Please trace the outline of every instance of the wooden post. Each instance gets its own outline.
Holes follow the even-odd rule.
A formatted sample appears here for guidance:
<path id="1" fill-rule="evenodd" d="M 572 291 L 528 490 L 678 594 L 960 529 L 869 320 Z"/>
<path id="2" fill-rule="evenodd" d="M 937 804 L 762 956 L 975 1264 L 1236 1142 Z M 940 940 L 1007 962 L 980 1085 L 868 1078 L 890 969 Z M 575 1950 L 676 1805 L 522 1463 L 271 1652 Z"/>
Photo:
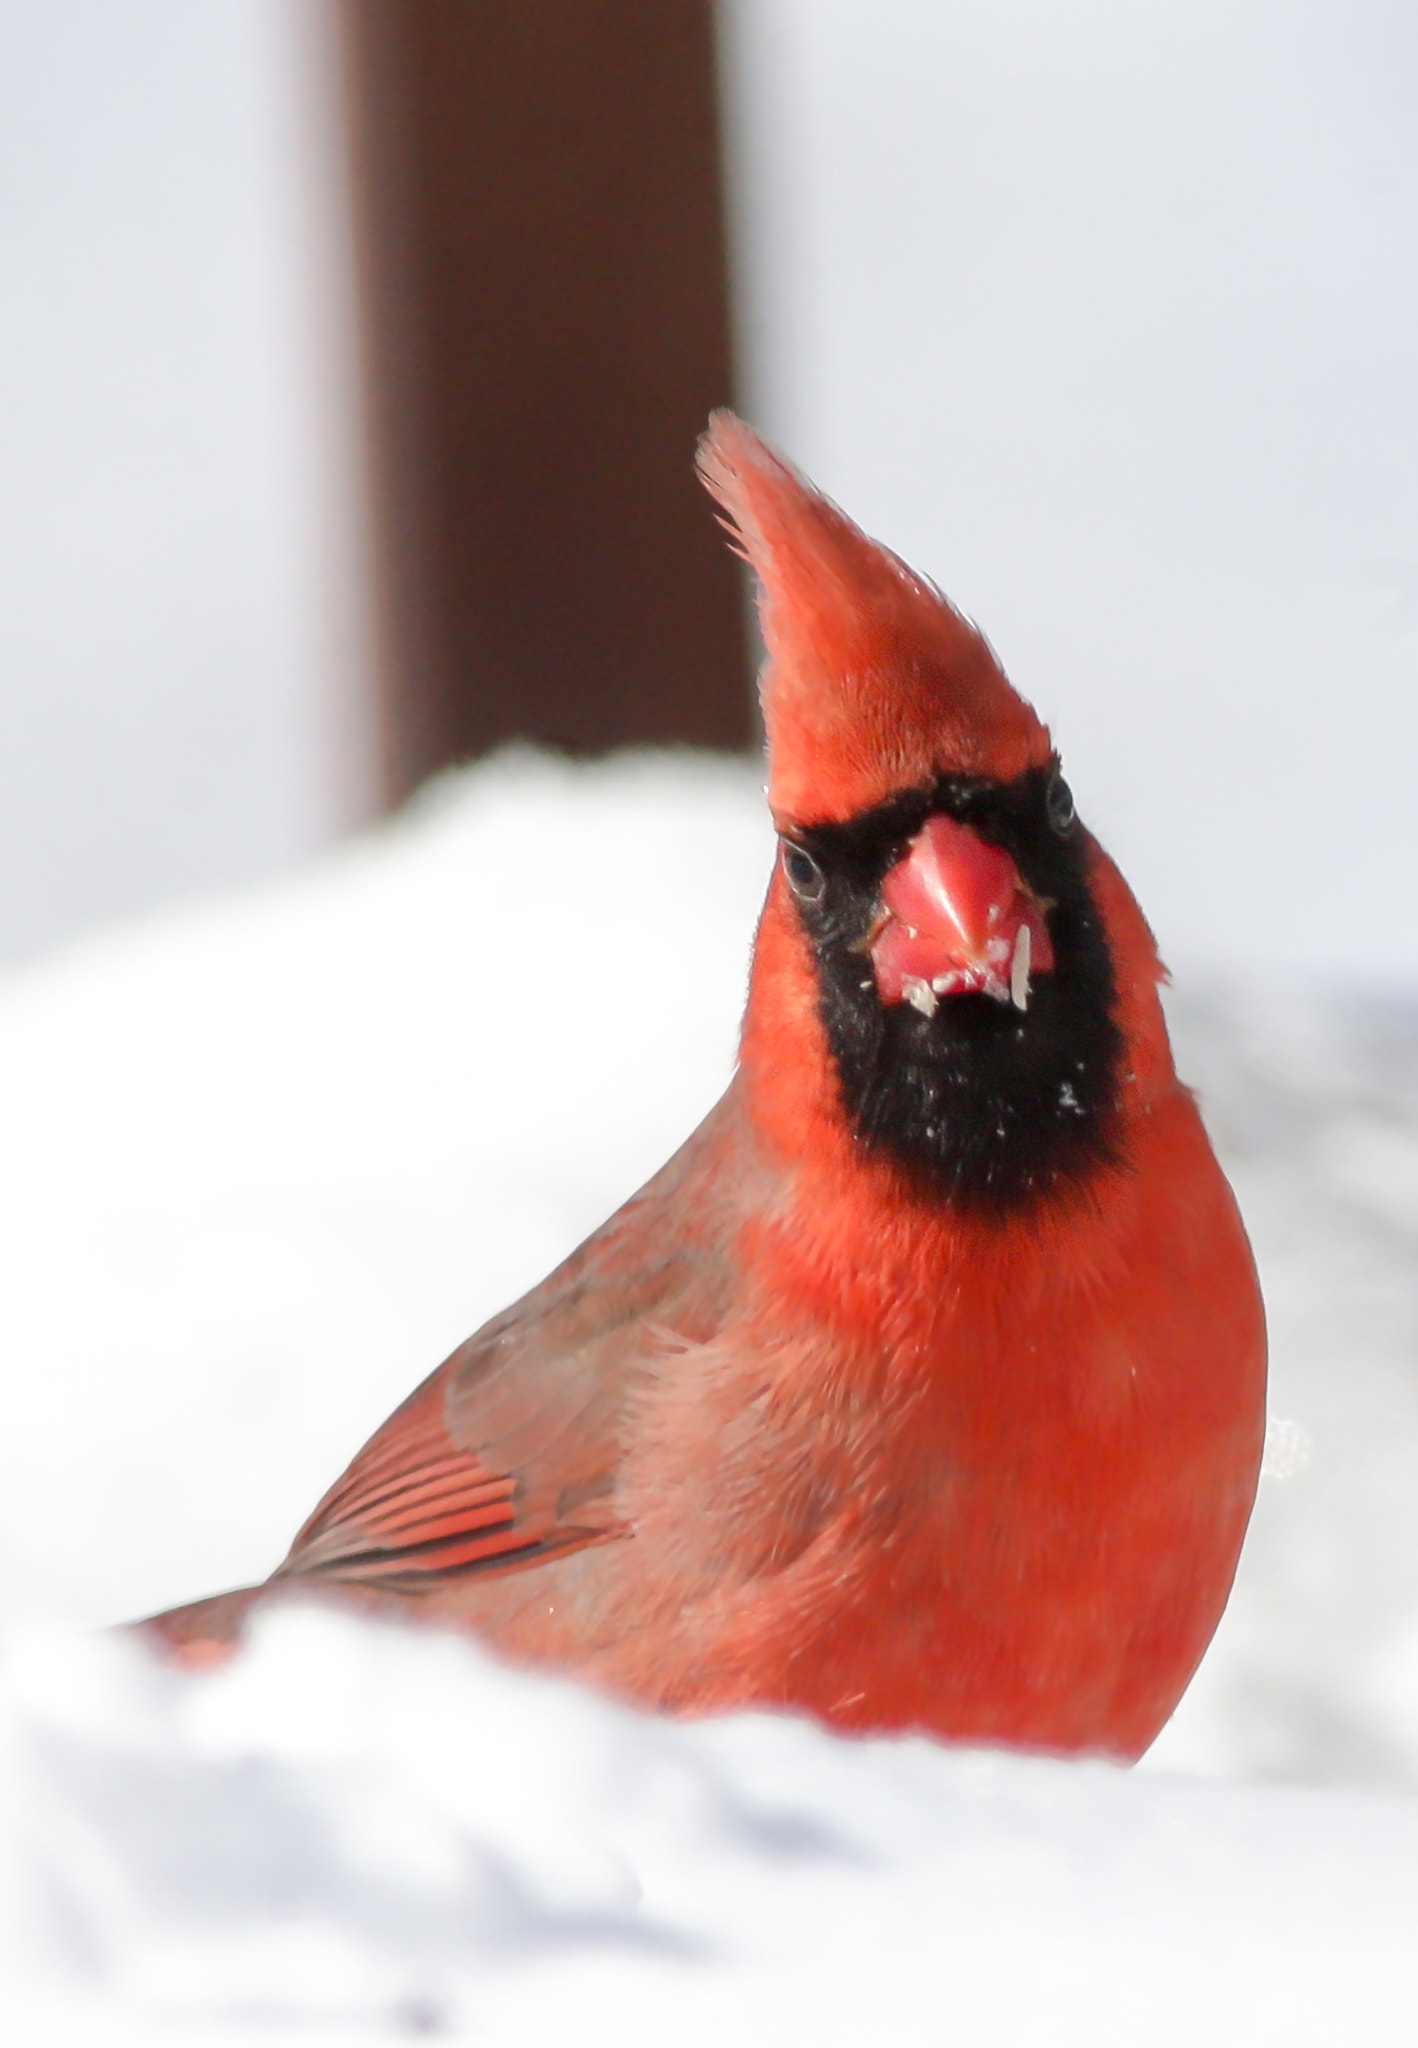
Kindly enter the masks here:
<path id="1" fill-rule="evenodd" d="M 747 635 L 740 581 L 693 474 L 693 444 L 711 406 L 731 399 L 732 383 L 711 0 L 342 0 L 365 309 L 377 543 L 384 587 L 386 764 L 391 801 L 443 765 L 518 735 L 583 753 L 643 740 L 741 747 L 751 738 Z"/>

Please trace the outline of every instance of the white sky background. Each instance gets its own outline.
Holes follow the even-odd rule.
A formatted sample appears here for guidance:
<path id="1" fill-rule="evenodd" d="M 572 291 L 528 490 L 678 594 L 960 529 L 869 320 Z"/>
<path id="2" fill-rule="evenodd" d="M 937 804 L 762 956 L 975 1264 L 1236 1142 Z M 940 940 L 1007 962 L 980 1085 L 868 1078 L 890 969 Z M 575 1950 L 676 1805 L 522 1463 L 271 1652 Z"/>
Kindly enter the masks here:
<path id="1" fill-rule="evenodd" d="M 856 519 L 934 577 L 983 625 L 1016 681 L 1052 720 L 1085 816 L 1119 857 L 1170 954 L 1418 983 L 1418 16 L 1401 0 L 871 0 L 726 0 L 750 410 Z"/>
<path id="2" fill-rule="evenodd" d="M 257 875 L 302 855 L 363 809 L 364 688 L 346 242 L 323 6 L 299 0 L 0 0 L 0 960 L 74 928 L 178 893 Z"/>

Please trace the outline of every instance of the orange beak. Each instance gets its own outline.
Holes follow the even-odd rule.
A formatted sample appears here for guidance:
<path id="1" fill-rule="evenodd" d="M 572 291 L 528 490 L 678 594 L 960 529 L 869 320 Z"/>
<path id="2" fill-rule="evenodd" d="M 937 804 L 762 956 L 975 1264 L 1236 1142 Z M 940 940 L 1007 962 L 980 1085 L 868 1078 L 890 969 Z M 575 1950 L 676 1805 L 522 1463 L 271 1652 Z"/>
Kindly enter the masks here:
<path id="1" fill-rule="evenodd" d="M 884 1003 L 909 1002 L 929 1018 L 943 995 L 981 992 L 1022 1011 L 1027 1007 L 1032 975 L 1054 968 L 1054 955 L 1044 911 L 1025 886 L 1011 856 L 950 817 L 932 816 L 882 884 L 880 919 L 869 951 L 879 995 Z"/>

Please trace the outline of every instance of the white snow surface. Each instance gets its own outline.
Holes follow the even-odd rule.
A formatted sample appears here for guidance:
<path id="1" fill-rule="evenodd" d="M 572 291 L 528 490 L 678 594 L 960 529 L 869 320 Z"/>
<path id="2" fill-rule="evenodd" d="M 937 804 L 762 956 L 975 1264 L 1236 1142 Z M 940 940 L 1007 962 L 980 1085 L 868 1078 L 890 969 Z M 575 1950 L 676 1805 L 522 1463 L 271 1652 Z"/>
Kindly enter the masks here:
<path id="1" fill-rule="evenodd" d="M 1410 2043 L 1418 2016 L 1418 1001 L 1319 984 L 1244 988 L 1179 973 L 1175 1034 L 1252 1228 L 1273 1326 L 1273 1419 L 1260 1501 L 1232 1606 L 1189 1697 L 1141 1770 L 956 1751 L 921 1740 L 845 1742 L 783 1717 L 672 1724 L 494 1665 L 469 1644 L 305 1610 L 273 1614 L 227 1670 L 181 1675 L 96 1626 L 265 1574 L 354 1447 L 457 1340 L 541 1275 L 659 1164 L 725 1084 L 771 839 L 754 768 L 695 756 L 637 756 L 581 768 L 520 752 L 446 781 L 405 816 L 293 880 L 95 937 L 0 984 L 0 1340 L 7 1423 L 0 1445 L 0 2011 L 7 2039 L 41 2042 L 371 2041 L 427 2034 L 499 2043 L 760 2041 Z"/>

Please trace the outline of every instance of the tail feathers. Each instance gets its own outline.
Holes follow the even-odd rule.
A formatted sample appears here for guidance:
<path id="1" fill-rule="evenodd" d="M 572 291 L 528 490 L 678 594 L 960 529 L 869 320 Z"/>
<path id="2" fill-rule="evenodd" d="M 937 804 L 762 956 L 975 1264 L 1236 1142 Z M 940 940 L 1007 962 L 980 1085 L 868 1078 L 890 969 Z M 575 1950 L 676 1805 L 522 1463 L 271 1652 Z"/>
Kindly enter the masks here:
<path id="1" fill-rule="evenodd" d="M 133 1632 L 169 1661 L 191 1670 L 213 1669 L 225 1662 L 239 1647 L 252 1607 L 270 1592 L 264 1585 L 240 1589 L 175 1608 L 130 1625 Z"/>

